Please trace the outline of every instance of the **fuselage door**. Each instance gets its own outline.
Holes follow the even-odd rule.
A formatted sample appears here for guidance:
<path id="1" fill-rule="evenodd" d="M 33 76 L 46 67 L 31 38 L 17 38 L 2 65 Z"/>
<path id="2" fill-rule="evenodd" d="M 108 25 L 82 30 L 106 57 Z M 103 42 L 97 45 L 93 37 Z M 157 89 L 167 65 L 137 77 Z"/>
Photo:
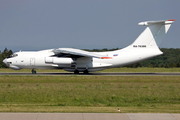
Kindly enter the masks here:
<path id="1" fill-rule="evenodd" d="M 30 66 L 35 66 L 35 58 L 30 58 Z"/>

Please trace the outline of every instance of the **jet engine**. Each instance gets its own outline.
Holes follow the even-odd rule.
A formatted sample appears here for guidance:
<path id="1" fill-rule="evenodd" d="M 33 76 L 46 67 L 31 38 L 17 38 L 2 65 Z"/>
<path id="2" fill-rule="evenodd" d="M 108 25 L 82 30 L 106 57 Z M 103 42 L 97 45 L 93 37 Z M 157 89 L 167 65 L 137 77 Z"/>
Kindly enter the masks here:
<path id="1" fill-rule="evenodd" d="M 73 58 L 64 58 L 50 57 L 45 57 L 45 63 L 54 64 L 64 64 L 62 65 L 66 64 L 70 64 L 74 63 L 72 59 Z"/>

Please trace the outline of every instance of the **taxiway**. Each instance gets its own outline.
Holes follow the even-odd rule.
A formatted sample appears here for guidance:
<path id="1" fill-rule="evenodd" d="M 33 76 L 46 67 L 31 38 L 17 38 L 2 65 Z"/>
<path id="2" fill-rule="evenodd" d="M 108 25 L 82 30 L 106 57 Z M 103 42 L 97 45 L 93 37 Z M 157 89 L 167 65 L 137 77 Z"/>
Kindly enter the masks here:
<path id="1" fill-rule="evenodd" d="M 0 113 L 0 120 L 180 120 L 180 114 L 161 113 L 160 113 Z"/>

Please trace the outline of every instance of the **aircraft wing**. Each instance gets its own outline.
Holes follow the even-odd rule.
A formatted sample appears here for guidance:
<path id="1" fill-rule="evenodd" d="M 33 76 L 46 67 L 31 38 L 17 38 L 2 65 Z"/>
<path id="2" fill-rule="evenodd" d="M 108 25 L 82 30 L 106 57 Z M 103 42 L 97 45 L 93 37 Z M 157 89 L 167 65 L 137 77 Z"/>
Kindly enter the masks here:
<path id="1" fill-rule="evenodd" d="M 108 55 L 102 55 L 92 52 L 90 52 L 78 49 L 70 48 L 58 48 L 60 49 L 55 49 L 52 51 L 56 54 L 65 54 L 66 56 L 70 55 L 68 56 L 81 57 L 93 57 L 103 59 L 108 59 L 112 58 L 107 56 Z"/>

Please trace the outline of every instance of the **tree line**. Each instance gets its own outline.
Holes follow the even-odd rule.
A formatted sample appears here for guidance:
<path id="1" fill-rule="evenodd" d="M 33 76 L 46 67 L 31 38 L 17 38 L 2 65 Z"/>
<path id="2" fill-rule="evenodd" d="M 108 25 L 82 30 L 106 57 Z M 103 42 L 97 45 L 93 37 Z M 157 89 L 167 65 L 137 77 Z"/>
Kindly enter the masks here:
<path id="1" fill-rule="evenodd" d="M 180 67 L 180 50 L 178 47 L 177 49 L 173 48 L 168 49 L 166 48 L 161 48 L 161 51 L 165 54 L 155 57 L 154 57 L 150 59 L 140 62 L 130 65 L 126 66 L 127 67 L 135 68 L 140 67 L 158 67 L 167 68 Z M 13 54 L 12 50 L 8 50 L 6 47 L 3 52 L 0 51 L 0 68 L 7 68 L 7 67 L 3 62 L 3 60 Z M 102 49 L 94 49 L 90 50 L 88 49 L 84 49 L 84 50 L 93 52 L 97 52 L 110 51 L 117 50 L 120 48 L 109 49 L 106 48 Z"/>
<path id="2" fill-rule="evenodd" d="M 6 47 L 2 53 L 0 50 L 0 68 L 7 68 L 7 67 L 3 62 L 3 60 L 13 54 L 12 50 L 8 50 Z"/>

